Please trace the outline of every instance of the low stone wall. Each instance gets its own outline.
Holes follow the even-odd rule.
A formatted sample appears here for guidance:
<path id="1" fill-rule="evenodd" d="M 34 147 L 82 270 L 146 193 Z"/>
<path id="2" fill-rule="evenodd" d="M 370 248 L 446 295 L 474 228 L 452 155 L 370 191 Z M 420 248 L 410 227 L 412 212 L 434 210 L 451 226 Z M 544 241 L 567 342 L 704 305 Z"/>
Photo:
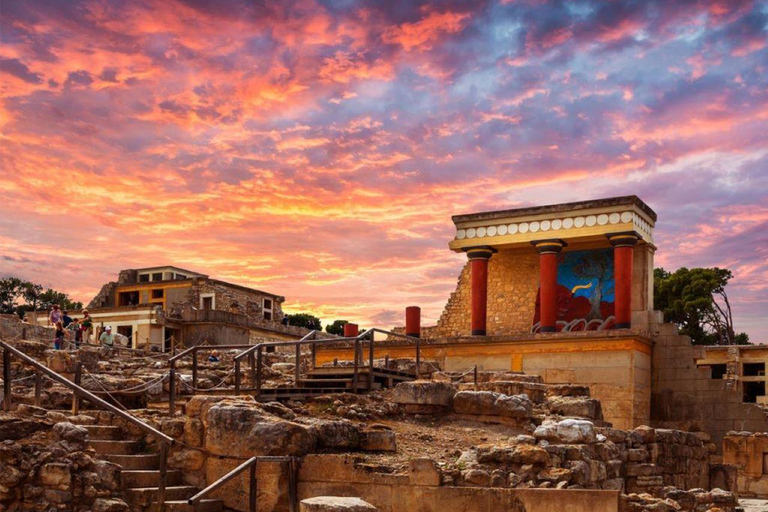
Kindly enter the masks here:
<path id="1" fill-rule="evenodd" d="M 21 322 L 19 318 L 14 315 L 3 315 L 0 319 L 0 340 L 9 341 L 21 339 L 26 340 L 46 341 L 52 343 L 54 338 L 54 329 L 50 327 Z"/>
<path id="2" fill-rule="evenodd" d="M 736 466 L 737 470 L 737 483 L 739 494 L 747 497 L 768 498 L 768 432 L 755 433 L 743 432 L 729 432 L 725 437 L 723 443 L 723 457 L 724 463 Z"/>
<path id="3" fill-rule="evenodd" d="M 564 510 L 571 512 L 617 512 L 619 491 L 582 490 L 513 489 L 496 487 L 463 487 L 441 486 L 439 470 L 423 458 L 412 461 L 409 475 L 393 475 L 366 471 L 355 465 L 353 457 L 342 455 L 307 455 L 303 460 L 299 471 L 298 488 L 299 499 L 322 495 L 345 496 L 357 496 L 377 507 L 380 512 L 399 512 L 416 509 L 421 512 L 449 512 L 470 510 L 478 512 L 495 512 L 501 510 L 511 512 L 560 512 Z"/>

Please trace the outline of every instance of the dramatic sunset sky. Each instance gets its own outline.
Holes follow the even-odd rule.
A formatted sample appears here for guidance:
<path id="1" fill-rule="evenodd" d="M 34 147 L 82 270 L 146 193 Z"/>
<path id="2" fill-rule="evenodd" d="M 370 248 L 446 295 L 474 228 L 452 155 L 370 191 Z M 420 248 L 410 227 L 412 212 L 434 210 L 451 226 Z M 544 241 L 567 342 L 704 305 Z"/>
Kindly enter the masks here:
<path id="1" fill-rule="evenodd" d="M 768 2 L 722 1 L 549 2 L 544 0 L 440 2 L 307 0 L 295 2 L 142 0 L 44 1 L 3 1 L 1 17 L 0 167 L 0 275 L 17 275 L 63 291 L 86 302 L 121 269 L 171 264 L 287 296 L 286 311 L 312 311 L 327 321 L 339 318 L 385 327 L 402 324 L 405 305 L 421 305 L 426 325 L 436 321 L 466 259 L 446 249 L 454 233 L 451 214 L 636 193 L 657 211 L 657 264 L 671 270 L 683 266 L 725 266 L 736 274 L 728 289 L 735 309 L 737 330 L 746 330 L 756 343 L 768 340 Z"/>

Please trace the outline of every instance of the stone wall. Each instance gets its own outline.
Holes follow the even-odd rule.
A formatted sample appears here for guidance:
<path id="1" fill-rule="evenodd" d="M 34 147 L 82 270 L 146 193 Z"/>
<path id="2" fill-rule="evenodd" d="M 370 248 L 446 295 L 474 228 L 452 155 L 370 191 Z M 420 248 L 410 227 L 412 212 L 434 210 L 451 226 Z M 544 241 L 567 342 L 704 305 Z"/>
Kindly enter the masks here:
<path id="1" fill-rule="evenodd" d="M 736 466 L 737 470 L 737 487 L 740 495 L 748 497 L 768 498 L 768 432 L 753 433 L 745 432 L 729 432 L 725 437 L 723 443 L 723 457 L 724 463 Z"/>
<path id="2" fill-rule="evenodd" d="M 718 447 L 728 431 L 743 431 L 762 432 L 768 430 L 768 424 L 765 411 L 757 404 L 743 402 L 739 383 L 732 379 L 712 379 L 710 367 L 697 367 L 696 360 L 704 358 L 705 348 L 701 346 L 692 346 L 689 336 L 679 335 L 675 324 L 663 323 L 652 326 L 656 341 L 653 352 L 651 424 L 655 426 L 709 432 Z"/>
<path id="3" fill-rule="evenodd" d="M 529 251 L 502 251 L 492 257 L 489 262 L 487 329 L 488 335 L 498 335 L 514 333 L 530 332 L 533 320 L 538 283 L 538 256 L 533 249 Z M 470 267 L 467 263 L 460 274 L 456 291 L 452 293 L 436 327 L 425 330 L 424 335 L 432 338 L 462 336 L 470 333 L 471 296 L 470 281 Z"/>
<path id="4" fill-rule="evenodd" d="M 41 325 L 37 325 L 21 322 L 16 315 L 8 316 L 3 315 L 0 319 L 0 340 L 9 341 L 17 339 L 36 340 L 53 343 L 54 333 L 54 328 Z"/>
<path id="5" fill-rule="evenodd" d="M 192 288 L 190 300 L 195 307 L 199 307 L 199 298 L 201 294 L 215 293 L 215 309 L 246 315 L 255 319 L 263 319 L 263 300 L 268 299 L 272 300 L 273 321 L 279 323 L 283 316 L 281 305 L 285 298 L 282 297 L 230 285 L 220 281 L 207 279 L 197 281 L 197 285 Z"/>

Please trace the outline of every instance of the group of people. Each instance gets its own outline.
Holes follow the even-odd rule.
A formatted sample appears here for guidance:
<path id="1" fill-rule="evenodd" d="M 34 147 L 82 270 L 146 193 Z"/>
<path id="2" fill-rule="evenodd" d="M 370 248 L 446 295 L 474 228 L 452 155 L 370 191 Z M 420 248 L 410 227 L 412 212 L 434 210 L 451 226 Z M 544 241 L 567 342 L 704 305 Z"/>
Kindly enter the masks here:
<path id="1" fill-rule="evenodd" d="M 63 349 L 64 341 L 70 339 L 74 341 L 76 347 L 79 347 L 83 340 L 89 340 L 93 329 L 93 321 L 88 311 L 83 309 L 83 318 L 73 318 L 68 315 L 68 311 L 62 310 L 58 304 L 54 304 L 49 314 L 49 325 L 55 326 L 54 349 Z"/>

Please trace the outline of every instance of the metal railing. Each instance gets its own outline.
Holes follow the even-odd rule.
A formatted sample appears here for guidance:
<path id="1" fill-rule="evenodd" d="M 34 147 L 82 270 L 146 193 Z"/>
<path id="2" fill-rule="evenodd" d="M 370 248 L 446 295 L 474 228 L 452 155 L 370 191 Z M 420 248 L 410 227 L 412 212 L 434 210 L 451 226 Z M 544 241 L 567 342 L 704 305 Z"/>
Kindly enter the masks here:
<path id="1" fill-rule="evenodd" d="M 187 357 L 192 357 L 192 387 L 197 389 L 198 375 L 198 363 L 197 352 L 203 350 L 209 351 L 214 350 L 222 350 L 241 349 L 253 347 L 253 345 L 236 344 L 238 345 L 196 345 L 185 350 L 169 358 L 168 361 L 170 366 L 169 387 L 169 413 L 174 416 L 176 407 L 176 362 Z"/>
<path id="2" fill-rule="evenodd" d="M 12 409 L 11 355 L 36 369 L 35 394 L 36 403 L 39 403 L 42 384 L 41 375 L 45 376 L 73 391 L 73 415 L 79 411 L 79 400 L 84 399 L 116 415 L 154 437 L 160 442 L 160 459 L 158 493 L 158 504 L 160 512 L 164 511 L 165 507 L 168 448 L 174 444 L 174 439 L 159 431 L 132 415 L 108 403 L 102 399 L 61 375 L 53 371 L 44 365 L 5 342 L 0 341 L 0 347 L 3 351 L 3 410 L 8 411 Z M 80 362 L 75 367 L 75 380 L 80 372 Z"/>
<path id="3" fill-rule="evenodd" d="M 201 491 L 187 500 L 188 504 L 197 510 L 202 499 L 207 495 L 223 486 L 244 471 L 249 470 L 249 499 L 248 512 L 257 512 L 257 474 L 258 464 L 267 462 L 288 463 L 288 468 L 289 486 L 288 490 L 289 502 L 289 512 L 297 512 L 297 478 L 296 480 L 297 467 L 296 458 L 288 456 L 256 456 L 249 459 L 205 488 Z"/>
<path id="4" fill-rule="evenodd" d="M 421 352 L 421 339 L 415 337 L 383 330 L 376 328 L 372 328 L 355 337 L 316 338 L 320 331 L 312 331 L 300 340 L 279 342 L 265 342 L 252 346 L 235 357 L 235 393 L 239 394 L 241 390 L 241 372 L 240 361 L 247 356 L 251 359 L 252 378 L 257 396 L 261 393 L 261 376 L 263 364 L 263 352 L 266 347 L 295 346 L 296 355 L 295 373 L 294 377 L 297 387 L 301 376 L 301 346 L 306 345 L 311 345 L 311 370 L 317 370 L 317 346 L 351 342 L 353 346 L 353 374 L 352 391 L 356 394 L 358 389 L 360 368 L 369 368 L 369 389 L 373 389 L 374 376 L 375 334 L 378 333 L 406 340 L 414 344 L 415 348 L 415 376 L 417 380 L 420 376 Z M 363 343 L 368 343 L 368 365 L 360 365 L 363 354 Z M 253 361 L 253 356 L 256 352 L 256 363 L 254 368 Z"/>

